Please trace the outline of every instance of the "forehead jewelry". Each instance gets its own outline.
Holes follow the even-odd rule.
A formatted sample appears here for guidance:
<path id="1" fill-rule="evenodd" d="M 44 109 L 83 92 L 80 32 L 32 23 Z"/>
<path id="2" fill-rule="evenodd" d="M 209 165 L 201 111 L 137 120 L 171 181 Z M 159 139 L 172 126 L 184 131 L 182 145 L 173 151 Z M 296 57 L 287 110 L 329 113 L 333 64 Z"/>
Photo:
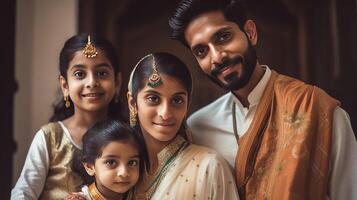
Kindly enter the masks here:
<path id="1" fill-rule="evenodd" d="M 148 85 L 149 86 L 153 88 L 160 86 L 162 83 L 161 77 L 160 76 L 157 70 L 155 58 L 153 56 L 153 60 L 152 67 L 153 65 L 152 71 L 153 69 L 152 73 L 149 78 Z"/>
<path id="2" fill-rule="evenodd" d="M 89 36 L 88 34 L 88 40 L 86 45 L 83 50 L 83 54 L 88 58 L 93 58 L 97 56 L 98 52 L 96 48 L 95 48 L 91 42 L 90 34 Z"/>

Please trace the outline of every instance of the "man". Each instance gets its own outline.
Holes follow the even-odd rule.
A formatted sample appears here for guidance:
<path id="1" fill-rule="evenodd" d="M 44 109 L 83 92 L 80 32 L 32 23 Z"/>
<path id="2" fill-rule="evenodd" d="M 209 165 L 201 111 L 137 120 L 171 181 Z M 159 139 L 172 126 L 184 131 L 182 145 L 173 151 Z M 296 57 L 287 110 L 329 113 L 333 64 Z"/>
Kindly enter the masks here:
<path id="1" fill-rule="evenodd" d="M 169 21 L 171 37 L 179 41 L 190 49 L 204 72 L 216 83 L 230 92 L 193 114 L 188 121 L 193 133 L 193 141 L 199 144 L 209 146 L 220 152 L 235 169 L 237 185 L 241 199 L 357 199 L 356 185 L 357 181 L 357 143 L 353 133 L 347 113 L 339 107 L 339 102 L 329 96 L 319 88 L 304 83 L 298 80 L 279 74 L 268 67 L 259 64 L 254 47 L 257 43 L 258 35 L 254 21 L 247 19 L 240 2 L 232 0 L 183 0 L 177 7 Z"/>

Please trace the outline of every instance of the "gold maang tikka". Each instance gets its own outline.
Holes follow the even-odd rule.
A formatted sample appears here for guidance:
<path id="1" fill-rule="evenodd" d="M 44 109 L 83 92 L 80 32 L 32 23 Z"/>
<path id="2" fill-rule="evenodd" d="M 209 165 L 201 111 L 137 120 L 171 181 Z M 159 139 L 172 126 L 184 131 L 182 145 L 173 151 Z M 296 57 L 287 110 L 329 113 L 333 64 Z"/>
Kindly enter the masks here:
<path id="1" fill-rule="evenodd" d="M 98 51 L 97 50 L 93 45 L 91 42 L 91 39 L 89 34 L 88 36 L 88 40 L 86 45 L 83 50 L 83 54 L 88 58 L 93 58 L 97 56 L 98 55 Z"/>
<path id="2" fill-rule="evenodd" d="M 152 73 L 149 78 L 148 85 L 149 86 L 153 88 L 160 86 L 162 83 L 161 77 L 160 76 L 157 70 L 155 58 L 153 56 L 152 71 L 153 69 Z"/>

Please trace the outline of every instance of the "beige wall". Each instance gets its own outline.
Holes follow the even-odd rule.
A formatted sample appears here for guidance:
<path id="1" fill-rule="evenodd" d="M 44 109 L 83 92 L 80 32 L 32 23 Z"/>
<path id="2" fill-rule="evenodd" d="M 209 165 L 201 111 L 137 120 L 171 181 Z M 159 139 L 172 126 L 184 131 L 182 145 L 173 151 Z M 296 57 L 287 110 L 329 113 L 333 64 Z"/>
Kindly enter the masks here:
<path id="1" fill-rule="evenodd" d="M 16 51 L 15 74 L 19 87 L 15 97 L 14 130 L 14 136 L 17 143 L 17 151 L 15 154 L 14 162 L 13 185 L 15 184 L 17 179 L 20 174 L 30 144 L 35 133 L 43 124 L 47 123 L 52 111 L 52 104 L 57 96 L 58 86 L 58 62 L 59 53 L 66 39 L 77 33 L 77 28 L 78 4 L 77 0 L 17 0 L 16 17 Z"/>

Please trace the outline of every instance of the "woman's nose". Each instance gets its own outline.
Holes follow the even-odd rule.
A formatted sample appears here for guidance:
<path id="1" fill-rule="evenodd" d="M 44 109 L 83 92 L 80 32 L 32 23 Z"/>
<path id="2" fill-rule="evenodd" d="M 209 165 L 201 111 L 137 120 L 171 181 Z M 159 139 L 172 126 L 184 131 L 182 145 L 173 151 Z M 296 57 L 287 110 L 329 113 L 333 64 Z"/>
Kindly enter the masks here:
<path id="1" fill-rule="evenodd" d="M 159 108 L 158 113 L 159 117 L 163 119 L 163 120 L 167 120 L 171 118 L 173 116 L 171 107 L 168 102 L 163 102 L 161 106 Z"/>

